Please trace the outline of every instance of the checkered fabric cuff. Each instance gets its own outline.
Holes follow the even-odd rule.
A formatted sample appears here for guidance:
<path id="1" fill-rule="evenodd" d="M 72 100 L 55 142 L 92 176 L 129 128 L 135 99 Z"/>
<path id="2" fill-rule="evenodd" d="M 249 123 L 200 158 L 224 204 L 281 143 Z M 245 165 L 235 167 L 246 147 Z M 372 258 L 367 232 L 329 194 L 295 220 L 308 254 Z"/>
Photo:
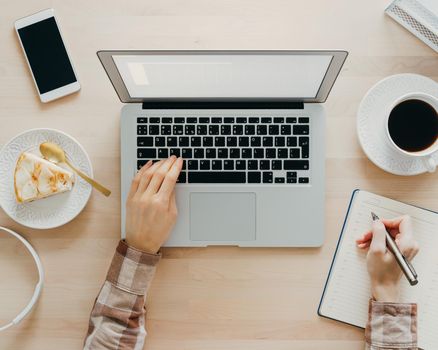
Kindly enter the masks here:
<path id="1" fill-rule="evenodd" d="M 417 349 L 417 305 L 409 303 L 389 303 L 370 300 L 369 305 L 369 316 L 367 326 L 365 332 L 366 341 L 370 349 L 407 349 L 412 350 Z"/>
<path id="2" fill-rule="evenodd" d="M 161 254 L 151 254 L 143 252 L 127 245 L 125 241 L 121 240 L 119 243 L 117 248 L 107 275 L 107 281 L 108 281 L 117 287 L 133 294 L 141 295 L 145 295 L 155 272 L 156 265 L 161 258 Z"/>

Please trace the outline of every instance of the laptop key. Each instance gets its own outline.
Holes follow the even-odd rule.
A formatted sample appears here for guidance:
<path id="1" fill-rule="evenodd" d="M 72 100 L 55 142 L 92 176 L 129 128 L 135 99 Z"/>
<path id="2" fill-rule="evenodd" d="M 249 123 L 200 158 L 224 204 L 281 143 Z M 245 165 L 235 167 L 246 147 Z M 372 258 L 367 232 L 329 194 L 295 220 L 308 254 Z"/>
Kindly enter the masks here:
<path id="1" fill-rule="evenodd" d="M 210 161 L 208 160 L 201 160 L 200 163 L 200 170 L 210 170 Z"/>
<path id="2" fill-rule="evenodd" d="M 177 124 L 181 124 L 185 123 L 185 118 L 177 117 L 174 118 L 174 123 Z"/>
<path id="3" fill-rule="evenodd" d="M 233 125 L 233 135 L 243 135 L 243 126 L 241 125 Z"/>
<path id="4" fill-rule="evenodd" d="M 224 160 L 224 170 L 234 170 L 234 160 L 232 160 L 226 159 L 228 160 Z"/>
<path id="5" fill-rule="evenodd" d="M 155 117 L 151 117 L 150 119 L 149 117 L 149 123 L 152 124 L 156 124 L 160 123 L 160 118 Z"/>
<path id="6" fill-rule="evenodd" d="M 291 137 L 287 137 L 287 146 L 290 147 L 296 147 L 297 145 L 297 137 L 289 136 Z"/>
<path id="7" fill-rule="evenodd" d="M 258 161 L 256 160 L 248 160 L 248 170 L 258 170 Z"/>
<path id="8" fill-rule="evenodd" d="M 267 135 L 267 126 L 265 125 L 257 125 L 257 135 Z"/>
<path id="9" fill-rule="evenodd" d="M 185 125 L 185 134 L 188 135 L 195 135 L 195 125 Z"/>
<path id="10" fill-rule="evenodd" d="M 169 152 L 169 154 L 170 156 L 175 155 L 176 157 L 180 157 L 181 155 L 181 150 L 177 148 L 171 148 Z"/>
<path id="11" fill-rule="evenodd" d="M 137 170 L 140 170 L 148 161 L 149 160 L 141 159 L 139 160 L 137 160 Z"/>
<path id="12" fill-rule="evenodd" d="M 208 117 L 199 117 L 199 123 L 205 124 L 209 124 L 210 120 Z"/>
<path id="13" fill-rule="evenodd" d="M 142 124 L 146 124 L 147 122 L 147 117 L 140 117 L 138 118 L 137 119 L 137 123 Z"/>
<path id="14" fill-rule="evenodd" d="M 301 147 L 302 153 L 302 158 L 309 158 L 309 146 L 303 146 Z"/>
<path id="15" fill-rule="evenodd" d="M 222 160 L 212 160 L 212 170 L 222 170 Z"/>
<path id="16" fill-rule="evenodd" d="M 178 146 L 178 144 L 177 137 L 167 137 L 167 146 L 170 147 L 174 147 Z"/>
<path id="17" fill-rule="evenodd" d="M 290 151 L 289 158 L 300 158 L 300 149 L 298 148 L 291 148 Z"/>
<path id="18" fill-rule="evenodd" d="M 248 172 L 248 183 L 261 183 L 261 172 Z"/>
<path id="19" fill-rule="evenodd" d="M 254 148 L 253 154 L 253 158 L 258 159 L 263 159 L 264 157 L 264 149 L 262 148 Z"/>
<path id="20" fill-rule="evenodd" d="M 298 119 L 299 123 L 309 123 L 309 118 L 307 117 L 301 117 Z"/>
<path id="21" fill-rule="evenodd" d="M 275 137 L 275 146 L 278 147 L 284 147 L 285 145 L 285 138 L 283 137 Z"/>
<path id="22" fill-rule="evenodd" d="M 245 159 L 252 158 L 252 149 L 250 148 L 243 148 L 242 151 L 242 158 L 247 158 Z"/>
<path id="23" fill-rule="evenodd" d="M 228 158 L 228 149 L 224 148 L 219 148 L 218 151 L 218 158 L 224 159 Z"/>
<path id="24" fill-rule="evenodd" d="M 147 125 L 137 125 L 137 135 L 147 135 L 148 133 L 148 129 Z"/>
<path id="25" fill-rule="evenodd" d="M 236 148 L 231 148 L 229 154 L 230 152 L 230 158 L 236 159 L 234 158 L 240 158 L 240 149 Z"/>
<path id="26" fill-rule="evenodd" d="M 187 164 L 188 170 L 198 170 L 198 160 L 197 160 L 192 159 L 188 160 L 188 166 Z"/>
<path id="27" fill-rule="evenodd" d="M 155 146 L 158 147 L 165 147 L 166 143 L 165 140 L 167 139 L 164 137 L 158 136 L 160 137 L 155 137 Z"/>
<path id="28" fill-rule="evenodd" d="M 273 137 L 267 136 L 265 137 L 263 137 L 263 147 L 272 147 L 273 145 Z"/>
<path id="29" fill-rule="evenodd" d="M 286 125 L 282 125 L 281 128 L 281 135 L 290 135 L 292 134 L 292 130 L 291 125 L 287 125 L 286 123 Z"/>
<path id="30" fill-rule="evenodd" d="M 309 161 L 307 160 L 284 160 L 284 170 L 308 170 L 309 168 Z"/>
<path id="31" fill-rule="evenodd" d="M 269 125 L 269 135 L 279 135 L 279 125 Z"/>
<path id="32" fill-rule="evenodd" d="M 153 159 L 157 157 L 157 153 L 155 148 L 138 148 L 137 151 L 137 158 Z"/>
<path id="33" fill-rule="evenodd" d="M 236 123 L 243 124 L 247 123 L 247 118 L 245 117 L 237 117 L 236 119 Z"/>
<path id="34" fill-rule="evenodd" d="M 286 148 L 279 148 L 277 151 L 278 155 L 278 158 L 283 159 L 288 158 L 288 149 Z"/>
<path id="35" fill-rule="evenodd" d="M 196 131 L 197 129 L 197 135 L 207 135 L 207 125 L 197 125 Z"/>
<path id="36" fill-rule="evenodd" d="M 234 118 L 232 117 L 225 117 L 224 119 L 224 123 L 234 123 Z"/>
<path id="37" fill-rule="evenodd" d="M 197 122 L 197 118 L 195 117 L 188 117 L 187 119 L 187 123 L 190 124 L 196 124 Z"/>
<path id="38" fill-rule="evenodd" d="M 265 151 L 266 154 L 265 155 L 266 158 L 271 159 L 276 158 L 276 149 L 274 148 L 267 148 Z"/>
<path id="39" fill-rule="evenodd" d="M 297 118 L 295 117 L 287 117 L 286 119 L 286 123 L 297 123 Z"/>
<path id="40" fill-rule="evenodd" d="M 191 147 L 200 147 L 201 145 L 201 137 L 191 137 L 190 139 Z"/>
<path id="41" fill-rule="evenodd" d="M 222 123 L 222 118 L 220 117 L 215 117 L 211 118 L 211 123 L 216 124 L 218 124 Z"/>
<path id="42" fill-rule="evenodd" d="M 272 160 L 272 170 L 282 170 L 282 161 L 280 160 Z"/>
<path id="43" fill-rule="evenodd" d="M 287 183 L 293 184 L 297 183 L 297 178 L 288 178 L 286 179 Z"/>
<path id="44" fill-rule="evenodd" d="M 137 146 L 140 147 L 149 147 L 153 146 L 153 137 L 138 137 L 137 140 Z"/>
<path id="45" fill-rule="evenodd" d="M 188 173 L 188 182 L 191 183 L 246 183 L 246 172 L 228 171 L 223 171 L 195 172 L 193 171 Z"/>
<path id="46" fill-rule="evenodd" d="M 274 119 L 274 123 L 281 124 L 285 123 L 284 122 L 284 118 L 282 117 L 275 117 Z"/>
<path id="47" fill-rule="evenodd" d="M 207 136 L 206 136 L 202 138 L 203 142 L 203 146 L 206 147 L 212 147 L 213 145 L 213 137 Z"/>
<path id="48" fill-rule="evenodd" d="M 181 157 L 186 159 L 191 158 L 193 157 L 192 150 L 193 149 L 188 148 L 184 148 L 182 149 L 182 153 Z"/>
<path id="49" fill-rule="evenodd" d="M 273 181 L 273 173 L 271 172 L 263 172 L 263 183 L 272 183 Z"/>
<path id="50" fill-rule="evenodd" d="M 261 145 L 261 137 L 257 136 L 253 136 L 253 138 L 252 136 L 250 140 L 251 142 L 251 147 L 260 147 Z"/>
<path id="51" fill-rule="evenodd" d="M 172 131 L 171 129 L 171 125 L 161 125 L 161 134 L 164 135 L 171 135 Z"/>
<path id="52" fill-rule="evenodd" d="M 270 117 L 262 117 L 261 119 L 261 123 L 272 123 L 272 118 Z"/>
<path id="53" fill-rule="evenodd" d="M 293 130 L 293 134 L 296 135 L 308 135 L 309 133 L 309 126 L 307 125 L 294 125 Z"/>
<path id="54" fill-rule="evenodd" d="M 298 181 L 300 183 L 305 184 L 309 183 L 309 178 L 307 177 L 300 177 Z"/>
<path id="55" fill-rule="evenodd" d="M 216 155 L 216 149 L 214 148 L 207 148 L 205 152 L 206 154 L 206 158 L 209 159 L 217 158 Z"/>
<path id="56" fill-rule="evenodd" d="M 183 137 L 179 137 L 178 142 L 179 140 L 179 146 L 181 147 L 185 147 L 189 146 L 189 137 L 185 137 L 185 136 Z"/>
<path id="57" fill-rule="evenodd" d="M 187 181 L 186 176 L 186 172 L 180 172 L 179 177 L 178 175 L 177 183 L 186 183 Z"/>
<path id="58" fill-rule="evenodd" d="M 169 156 L 169 154 L 168 149 L 164 148 L 159 148 L 158 151 L 158 158 L 162 159 L 164 158 L 168 158 Z"/>
<path id="59" fill-rule="evenodd" d="M 166 117 L 162 117 L 161 122 L 165 124 L 172 124 L 172 118 Z"/>
<path id="60" fill-rule="evenodd" d="M 260 119 L 257 117 L 249 117 L 249 119 L 248 119 L 250 124 L 256 124 L 260 122 Z"/>
<path id="61" fill-rule="evenodd" d="M 246 160 L 236 160 L 235 165 L 236 170 L 246 170 Z"/>
<path id="62" fill-rule="evenodd" d="M 227 147 L 236 147 L 237 145 L 237 137 L 227 137 Z"/>
<path id="63" fill-rule="evenodd" d="M 159 135 L 160 133 L 160 129 L 158 125 L 149 125 L 149 135 Z"/>
<path id="64" fill-rule="evenodd" d="M 309 137 L 303 136 L 304 137 L 299 137 L 299 145 L 302 146 L 308 146 L 309 144 Z"/>
<path id="65" fill-rule="evenodd" d="M 209 125 L 209 135 L 219 135 L 219 125 Z M 212 119 L 214 119 L 213 117 Z"/>
<path id="66" fill-rule="evenodd" d="M 216 147 L 224 147 L 225 145 L 225 138 L 226 137 L 218 136 L 214 138 L 214 142 Z"/>
<path id="67" fill-rule="evenodd" d="M 286 174 L 287 178 L 291 177 L 295 177 L 296 179 L 297 175 L 297 172 L 286 172 Z"/>
<path id="68" fill-rule="evenodd" d="M 285 178 L 280 177 L 276 177 L 275 179 L 275 183 L 285 183 Z"/>
<path id="69" fill-rule="evenodd" d="M 270 170 L 270 161 L 268 160 L 261 160 L 260 163 L 260 170 Z"/>
<path id="70" fill-rule="evenodd" d="M 200 159 L 205 158 L 204 151 L 204 149 L 200 148 L 195 148 L 194 151 L 194 158 L 196 158 Z"/>
<path id="71" fill-rule="evenodd" d="M 221 125 L 221 135 L 231 135 L 231 125 Z"/>
<path id="72" fill-rule="evenodd" d="M 248 147 L 249 145 L 249 137 L 243 136 L 244 137 L 239 137 L 239 147 Z"/>
<path id="73" fill-rule="evenodd" d="M 173 135 L 183 135 L 184 133 L 184 129 L 183 125 L 174 125 L 173 128 Z"/>
<path id="74" fill-rule="evenodd" d="M 255 125 L 245 125 L 245 135 L 255 135 Z"/>

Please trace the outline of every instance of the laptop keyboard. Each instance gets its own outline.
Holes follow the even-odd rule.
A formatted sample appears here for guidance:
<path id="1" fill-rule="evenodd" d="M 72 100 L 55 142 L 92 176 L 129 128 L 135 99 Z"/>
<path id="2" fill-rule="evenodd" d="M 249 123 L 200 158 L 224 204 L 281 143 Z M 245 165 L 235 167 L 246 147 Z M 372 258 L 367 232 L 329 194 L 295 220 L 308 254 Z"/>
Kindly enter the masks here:
<path id="1" fill-rule="evenodd" d="M 310 121 L 309 117 L 158 117 L 137 117 L 137 165 L 139 170 L 149 160 L 156 161 L 167 158 L 172 155 L 181 156 L 184 160 L 184 167 L 177 182 L 181 183 L 223 183 L 236 184 L 240 183 L 263 184 L 309 184 L 309 173 Z"/>

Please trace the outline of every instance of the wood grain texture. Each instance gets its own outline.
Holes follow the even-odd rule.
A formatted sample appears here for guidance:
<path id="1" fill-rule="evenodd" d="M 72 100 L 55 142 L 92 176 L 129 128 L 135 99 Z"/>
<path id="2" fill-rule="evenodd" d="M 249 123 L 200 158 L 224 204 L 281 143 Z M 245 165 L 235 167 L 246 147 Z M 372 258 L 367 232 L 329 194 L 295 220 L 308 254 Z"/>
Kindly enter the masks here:
<path id="1" fill-rule="evenodd" d="M 325 106 L 328 115 L 327 136 L 326 241 L 321 249 L 241 249 L 234 247 L 213 247 L 198 249 L 166 249 L 148 298 L 147 349 L 250 349 L 363 350 L 363 331 L 319 318 L 316 310 L 351 192 L 358 187 L 401 200 L 438 210 L 438 188 L 437 173 L 407 178 L 390 175 L 375 167 L 364 155 L 356 138 L 355 115 L 361 98 L 374 83 L 391 74 L 409 72 L 423 74 L 438 81 L 438 59 L 437 54 L 382 13 L 390 1 L 326 0 L 190 0 L 130 1 L 40 0 L 12 1 L 0 0 L 0 146 L 23 130 L 38 127 L 51 127 L 63 130 L 79 140 L 91 157 L 97 178 L 113 190 L 113 195 L 108 199 L 95 192 L 85 210 L 72 222 L 56 230 L 39 231 L 22 228 L 0 211 L 0 224 L 22 232 L 38 250 L 46 269 L 46 284 L 39 304 L 27 320 L 0 336 L 0 349 L 23 350 L 80 349 L 86 331 L 90 309 L 101 285 L 120 234 L 120 214 L 119 121 L 121 105 L 96 56 L 96 51 L 102 49 L 347 49 L 350 56 Z M 18 18 L 48 7 L 55 8 L 82 86 L 80 93 L 46 105 L 40 104 L 13 29 L 13 22 Z M 13 241 L 0 234 L 0 321 L 5 321 L 24 304 L 31 294 L 35 277 L 30 257 Z"/>

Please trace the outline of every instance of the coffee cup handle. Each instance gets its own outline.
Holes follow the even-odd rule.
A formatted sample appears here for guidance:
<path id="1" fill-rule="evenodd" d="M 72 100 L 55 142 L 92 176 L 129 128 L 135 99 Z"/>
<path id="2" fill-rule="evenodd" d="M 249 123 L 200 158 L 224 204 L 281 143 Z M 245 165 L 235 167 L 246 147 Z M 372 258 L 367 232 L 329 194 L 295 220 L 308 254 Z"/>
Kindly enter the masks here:
<path id="1" fill-rule="evenodd" d="M 432 173 L 435 172 L 436 168 L 437 165 L 435 161 L 432 157 L 433 156 L 428 156 L 423 158 L 424 165 L 426 166 L 428 172 Z"/>

